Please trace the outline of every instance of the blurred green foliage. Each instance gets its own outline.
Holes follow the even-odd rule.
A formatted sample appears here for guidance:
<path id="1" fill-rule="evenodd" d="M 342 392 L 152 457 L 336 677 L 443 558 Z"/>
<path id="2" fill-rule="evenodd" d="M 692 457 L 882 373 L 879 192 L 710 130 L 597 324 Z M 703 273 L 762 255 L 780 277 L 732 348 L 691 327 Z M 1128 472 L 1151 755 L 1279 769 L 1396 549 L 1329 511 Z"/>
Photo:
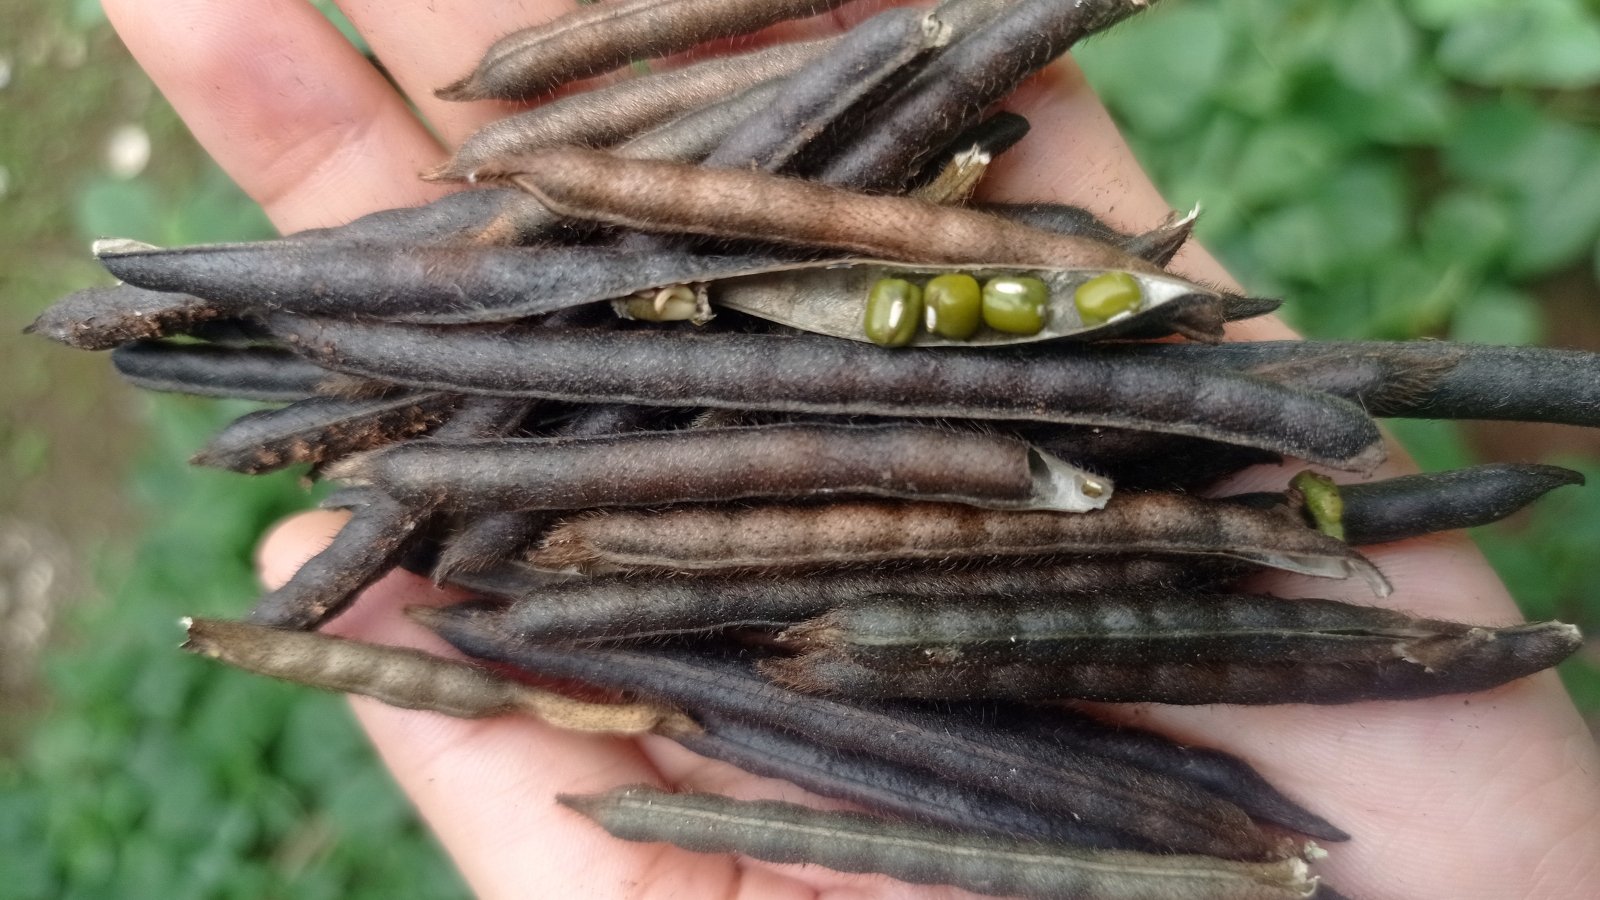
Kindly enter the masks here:
<path id="1" fill-rule="evenodd" d="M 1200 235 L 1255 292 L 1283 294 L 1291 321 L 1314 336 L 1561 342 L 1563 327 L 1548 311 L 1575 284 L 1593 318 L 1600 223 L 1600 14 L 1580 0 L 1171 0 L 1162 8 L 1089 43 L 1078 57 L 1175 207 L 1204 203 Z M 174 651 L 181 614 L 235 615 L 256 591 L 248 555 L 265 525 L 307 501 L 291 476 L 251 479 L 188 468 L 181 462 L 240 407 L 173 398 L 143 399 L 149 430 L 129 487 L 149 523 L 137 543 L 103 551 L 97 567 L 107 602 L 76 607 L 47 663 L 51 704 L 16 758 L 0 758 L 0 892 L 9 897 L 458 896 L 465 890 L 383 774 L 338 699 L 253 678 Z M 1532 617 L 1561 617 L 1600 633 L 1600 576 L 1585 565 L 1600 541 L 1600 491 L 1561 491 L 1512 526 L 1482 530 L 1481 543 Z M 184 177 L 88 178 L 75 192 L 75 227 L 84 236 L 116 234 L 165 243 L 243 239 L 265 234 L 265 219 L 216 170 Z M 1394 429 L 1427 469 L 1460 466 L 1475 459 L 1462 427 L 1451 423 L 1401 422 Z M 1592 715 L 1600 711 L 1600 671 L 1577 660 L 1563 670 L 1577 700 Z M 82 28 L 104 28 L 94 0 L 74 0 L 67 15 Z M 1596 477 L 1600 462 L 1558 458 Z"/>

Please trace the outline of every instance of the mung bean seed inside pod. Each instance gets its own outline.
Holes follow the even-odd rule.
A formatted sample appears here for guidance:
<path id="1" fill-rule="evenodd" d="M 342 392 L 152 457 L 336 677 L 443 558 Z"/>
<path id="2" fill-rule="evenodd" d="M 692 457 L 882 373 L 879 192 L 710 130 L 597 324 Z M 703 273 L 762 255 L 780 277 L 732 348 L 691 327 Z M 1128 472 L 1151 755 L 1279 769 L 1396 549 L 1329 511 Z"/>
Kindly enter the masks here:
<path id="1" fill-rule="evenodd" d="M 639 735 L 671 722 L 675 729 L 696 730 L 692 722 L 673 710 L 642 704 L 587 703 L 525 685 L 477 665 L 438 657 L 418 650 L 366 643 L 325 635 L 222 620 L 191 618 L 183 620 L 188 636 L 182 648 L 248 671 L 325 690 L 364 695 L 394 707 L 431 711 L 458 718 L 481 718 L 520 713 L 565 730 L 618 735 Z"/>
<path id="2" fill-rule="evenodd" d="M 288 346 L 331 369 L 419 387 L 509 396 L 522 395 L 564 400 L 851 415 L 1041 421 L 1126 428 L 1192 436 L 1265 449 L 1333 467 L 1367 471 L 1385 455 L 1376 426 L 1359 408 L 1336 398 L 1288 389 L 1256 378 L 1160 361 L 1127 360 L 1077 353 L 1025 359 L 961 349 L 883 351 L 856 343 L 807 337 L 732 334 L 525 332 L 512 333 L 383 326 L 272 315 L 265 322 Z"/>
<path id="3" fill-rule="evenodd" d="M 1551 667 L 1575 651 L 1580 640 L 1575 627 L 1552 622 L 1494 628 L 1415 618 L 1393 611 L 1324 600 L 1138 592 L 1066 603 L 1055 597 L 985 598 L 954 603 L 886 597 L 787 630 L 781 640 L 805 650 L 796 657 L 763 661 L 761 670 L 792 689 L 852 696 L 933 699 L 1083 700 L 1185 704 L 1341 703 L 1415 698 L 1488 689 Z"/>
<path id="4" fill-rule="evenodd" d="M 1327 578 L 1361 577 L 1379 597 L 1389 594 L 1388 584 L 1376 567 L 1349 547 L 1306 526 L 1284 510 L 1264 510 L 1170 494 L 1118 494 L 1103 510 L 1079 514 L 985 510 L 952 504 L 856 501 L 803 506 L 691 507 L 654 511 L 619 510 L 580 516 L 557 526 L 529 560 L 552 570 L 709 572 L 723 570 L 771 570 L 845 567 L 899 560 L 943 560 L 1070 555 L 1131 554 L 1219 556 L 1262 566 Z"/>
<path id="5" fill-rule="evenodd" d="M 1187 900 L 1285 900 L 1315 896 L 1318 883 L 1300 859 L 1250 864 L 1195 856 L 1169 856 L 1074 848 L 1064 845 L 1014 842 L 943 828 L 896 823 L 861 814 L 824 812 L 777 801 L 740 801 L 708 794 L 675 794 L 640 785 L 591 796 L 558 795 L 559 802 L 599 823 L 609 833 L 624 840 L 665 842 L 697 852 L 738 854 L 767 861 L 810 863 L 845 872 L 875 872 L 915 884 L 945 884 L 987 894 L 1033 898 L 1083 897 L 1098 900 L 1150 900 L 1181 897 Z"/>
<path id="6" fill-rule="evenodd" d="M 474 610 L 458 608 L 411 608 L 408 613 L 471 657 L 509 664 L 538 675 L 568 679 L 626 693 L 681 710 L 692 718 L 705 711 L 807 736 L 822 745 L 927 771 L 952 783 L 995 792 L 1050 814 L 1078 818 L 1158 847 L 1242 859 L 1278 859 L 1295 852 L 1291 843 L 1268 836 L 1235 806 L 1185 781 L 1092 754 L 1082 754 L 1021 734 L 999 733 L 906 704 L 857 704 L 793 692 L 762 679 L 742 662 L 666 648 L 651 651 L 530 645 L 507 640 L 482 624 Z"/>
<path id="7" fill-rule="evenodd" d="M 1093 320 L 1081 314 L 1073 297 L 1083 285 L 1106 275 L 1101 270 L 1009 267 L 940 266 L 859 261 L 796 267 L 718 280 L 708 287 L 712 305 L 734 309 L 807 332 L 888 346 L 952 347 L 1009 345 L 1059 339 L 1086 340 L 1179 333 L 1198 340 L 1220 340 L 1225 320 L 1233 318 L 1233 307 L 1221 294 L 1171 275 L 1115 272 L 1133 282 L 1138 300 L 1117 314 Z M 985 327 L 984 291 L 998 281 L 1028 279 L 1043 286 L 1043 311 L 1034 313 L 1038 328 L 1002 330 Z M 883 314 L 896 301 L 908 304 L 892 340 L 873 316 Z M 920 304 L 896 295 L 877 296 L 892 288 L 903 293 L 902 284 L 919 290 Z"/>

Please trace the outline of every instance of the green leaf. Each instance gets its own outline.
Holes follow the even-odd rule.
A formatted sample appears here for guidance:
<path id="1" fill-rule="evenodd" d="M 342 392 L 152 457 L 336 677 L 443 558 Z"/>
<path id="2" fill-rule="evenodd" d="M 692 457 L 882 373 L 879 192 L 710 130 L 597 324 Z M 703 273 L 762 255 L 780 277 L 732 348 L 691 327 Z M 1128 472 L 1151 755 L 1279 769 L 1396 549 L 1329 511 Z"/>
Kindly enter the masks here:
<path id="1" fill-rule="evenodd" d="M 90 241 L 103 237 L 123 237 L 152 242 L 163 240 L 161 204 L 154 186 L 143 180 L 126 181 L 104 177 L 96 177 L 89 180 L 77 193 L 74 199 L 75 226 L 80 236 Z"/>
<path id="2" fill-rule="evenodd" d="M 1345 84 L 1367 93 L 1377 93 L 1400 83 L 1409 76 L 1416 60 L 1418 41 L 1416 31 L 1393 0 L 1359 0 L 1345 6 L 1345 12 L 1333 36 L 1331 62 Z"/>
<path id="3" fill-rule="evenodd" d="M 1424 250 L 1430 258 L 1440 262 L 1458 262 L 1479 270 L 1489 267 L 1499 259 L 1511 242 L 1514 225 L 1512 212 L 1504 201 L 1491 192 L 1467 187 L 1449 191 L 1437 198 L 1422 217 L 1421 228 Z"/>
<path id="4" fill-rule="evenodd" d="M 1230 192 L 1236 202 L 1259 205 L 1288 200 L 1302 193 L 1305 185 L 1324 181 L 1341 158 L 1341 141 L 1331 129 L 1314 118 L 1267 121 L 1253 133 L 1235 158 L 1235 170 Z"/>
<path id="5" fill-rule="evenodd" d="M 1467 81 L 1490 86 L 1520 86 L 1576 89 L 1592 85 L 1600 78 L 1600 21 L 1574 0 L 1527 0 L 1482 11 L 1479 15 L 1455 21 L 1441 40 L 1437 54 L 1441 70 Z"/>
<path id="6" fill-rule="evenodd" d="M 1524 345 L 1540 343 L 1544 332 L 1543 316 L 1537 303 L 1525 293 L 1502 285 L 1490 285 L 1482 288 L 1460 305 L 1451 323 L 1450 338 L 1458 341 L 1510 345 Z"/>
<path id="7" fill-rule="evenodd" d="M 1217 17 L 1205 10 L 1187 6 L 1158 7 L 1151 15 L 1135 18 L 1102 39 L 1088 41 L 1074 50 L 1074 57 L 1103 101 L 1121 118 L 1140 131 L 1161 134 L 1172 133 L 1192 124 L 1206 107 L 1205 99 L 1221 78 L 1229 51 L 1228 37 Z M 1162 84 L 1163 90 L 1150 90 L 1150 84 Z"/>
<path id="8" fill-rule="evenodd" d="M 1563 123 L 1550 123 L 1539 131 L 1508 164 L 1516 197 L 1515 240 L 1510 249 L 1508 263 L 1514 272 L 1527 275 L 1544 273 L 1562 268 L 1580 259 L 1600 234 L 1600 139 L 1592 131 Z"/>

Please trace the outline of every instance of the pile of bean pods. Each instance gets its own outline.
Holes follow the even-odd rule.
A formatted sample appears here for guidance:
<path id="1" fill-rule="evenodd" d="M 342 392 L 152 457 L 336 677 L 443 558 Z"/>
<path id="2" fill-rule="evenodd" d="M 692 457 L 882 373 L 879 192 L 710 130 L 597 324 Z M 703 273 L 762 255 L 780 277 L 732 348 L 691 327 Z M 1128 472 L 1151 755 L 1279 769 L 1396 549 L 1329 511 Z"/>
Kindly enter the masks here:
<path id="1" fill-rule="evenodd" d="M 298 464 L 345 485 L 327 501 L 353 515 L 331 544 L 239 622 L 192 621 L 189 648 L 270 675 L 464 717 L 524 713 L 570 729 L 667 736 L 696 752 L 857 805 L 862 815 L 634 788 L 560 801 L 621 837 L 1032 897 L 1282 898 L 1337 895 L 1308 870 L 1315 846 L 1350 836 L 1271 786 L 1241 759 L 1038 703 L 1068 699 L 1187 704 L 1341 703 L 1475 691 L 1538 672 L 1573 652 L 1580 637 L 1560 622 L 1494 627 L 1416 618 L 1376 606 L 1246 594 L 1234 582 L 1264 568 L 1390 588 L 1357 547 L 1497 520 L 1579 475 L 1550 466 L 1500 465 L 1342 486 L 1308 469 L 1283 492 L 1204 499 L 1206 487 L 1243 468 L 1288 457 L 1359 474 L 1384 458 L 1375 415 L 1600 423 L 1600 358 L 1581 352 L 1441 343 L 1220 343 L 1224 322 L 1270 312 L 1277 304 L 1192 282 L 1163 268 L 1188 237 L 1192 216 L 1131 236 L 1072 206 L 968 204 L 987 164 L 1026 134 L 1026 120 L 992 108 L 1026 77 L 1084 37 L 1139 11 L 1140 0 L 948 0 L 932 10 L 886 11 L 838 38 L 763 48 L 570 94 L 486 127 L 427 178 L 474 183 L 441 201 L 267 242 L 165 249 L 118 239 L 97 243 L 98 258 L 124 283 L 63 298 L 31 330 L 81 349 L 109 350 L 119 373 L 143 388 L 280 403 L 237 419 L 196 454 L 195 463 L 255 474 Z M 507 36 L 442 97 L 529 99 L 573 80 L 838 5 L 839 0 L 616 1 Z M 315 633 L 396 566 L 468 589 L 479 600 L 414 616 L 471 657 L 617 693 L 624 701 L 596 704 L 533 688 L 484 667 Z"/>

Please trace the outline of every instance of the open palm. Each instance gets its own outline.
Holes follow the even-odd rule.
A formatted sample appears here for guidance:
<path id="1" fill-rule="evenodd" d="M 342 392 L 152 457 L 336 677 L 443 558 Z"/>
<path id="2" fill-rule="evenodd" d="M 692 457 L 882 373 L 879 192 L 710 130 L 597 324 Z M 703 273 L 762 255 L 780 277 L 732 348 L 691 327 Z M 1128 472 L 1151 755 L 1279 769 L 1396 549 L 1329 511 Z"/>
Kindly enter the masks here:
<path id="1" fill-rule="evenodd" d="M 1600 755 L 1553 673 L 1545 673 L 1481 695 L 1327 708 L 1132 707 L 1120 713 L 1182 739 L 1238 752 L 1289 793 L 1356 836 L 1319 868 L 1342 891 L 1365 900 L 1600 897 Z M 557 0 L 345 0 L 340 4 L 386 66 L 403 96 L 304 0 L 257 0 L 253 2 L 104 0 L 122 37 L 210 152 L 285 232 L 340 223 L 376 209 L 419 204 L 443 192 L 416 178 L 480 125 L 509 111 L 505 104 L 439 102 L 431 92 L 470 69 L 481 50 L 502 33 L 567 11 Z M 644 897 L 957 896 L 962 892 L 914 887 L 894 881 L 615 841 L 553 802 L 557 792 L 590 792 L 636 781 L 753 797 L 802 799 L 804 791 L 693 756 L 665 739 L 613 740 L 563 734 L 519 718 L 470 723 L 357 701 L 356 712 L 398 779 L 481 896 Z M 1075 69 L 1063 63 L 1028 84 L 1011 104 L 1033 122 L 1032 136 L 995 166 L 985 190 L 992 199 L 1054 200 L 1084 205 L 1125 228 L 1151 227 L 1168 211 Z M 1392 604 L 1421 615 L 1497 625 L 1516 620 L 1511 599 L 1467 540 L 1453 534 L 1372 548 L 1369 554 L 1396 584 Z M 399 615 L 402 606 L 450 599 L 417 578 L 399 572 L 379 584 L 328 630 L 349 636 L 446 652 L 441 643 Z M 288 521 L 264 540 L 260 567 L 268 585 L 279 585 L 341 525 L 335 513 L 311 513 Z M 1329 596 L 1366 603 L 1358 587 L 1274 575 L 1257 586 L 1288 596 Z M 776 30 L 791 33 L 839 28 L 870 13 L 871 2 Z M 1190 249 L 1176 263 L 1186 274 L 1221 282 L 1227 278 L 1204 253 Z M 1285 337 L 1286 329 L 1270 320 L 1233 327 L 1235 339 Z M 1281 471 L 1246 474 L 1248 488 L 1285 480 Z"/>

